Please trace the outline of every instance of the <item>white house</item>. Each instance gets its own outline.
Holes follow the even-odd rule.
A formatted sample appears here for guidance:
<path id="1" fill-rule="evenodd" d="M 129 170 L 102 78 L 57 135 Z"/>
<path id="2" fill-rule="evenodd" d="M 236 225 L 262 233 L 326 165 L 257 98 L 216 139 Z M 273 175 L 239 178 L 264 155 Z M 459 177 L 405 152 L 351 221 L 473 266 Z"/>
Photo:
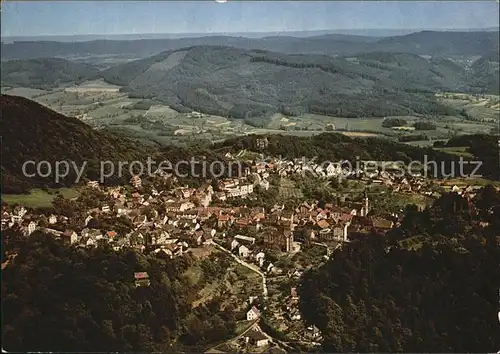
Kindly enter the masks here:
<path id="1" fill-rule="evenodd" d="M 241 195 L 245 195 L 253 193 L 253 184 L 245 184 L 240 186 L 240 191 Z"/>
<path id="2" fill-rule="evenodd" d="M 269 272 L 274 268 L 274 265 L 271 263 L 269 263 L 267 267 L 266 271 Z"/>
<path id="3" fill-rule="evenodd" d="M 88 215 L 84 222 L 84 225 L 87 226 L 91 219 L 92 221 L 93 217 L 90 215 Z"/>
<path id="4" fill-rule="evenodd" d="M 99 186 L 99 182 L 97 181 L 88 181 L 87 184 L 88 187 L 94 188 L 98 188 Z"/>
<path id="5" fill-rule="evenodd" d="M 256 261 L 259 262 L 265 258 L 265 254 L 263 252 L 259 252 L 255 257 Z"/>
<path id="6" fill-rule="evenodd" d="M 251 306 L 253 307 L 247 312 L 246 317 L 248 321 L 251 321 L 256 319 L 260 317 L 260 312 L 255 306 Z"/>
<path id="7" fill-rule="evenodd" d="M 22 207 L 16 207 L 16 209 L 14 211 L 15 214 L 21 218 L 27 213 L 27 211 L 24 207 L 20 206 Z"/>
<path id="8" fill-rule="evenodd" d="M 242 245 L 241 245 L 238 250 L 238 254 L 239 256 L 244 258 L 248 257 L 249 251 L 249 250 L 246 246 Z"/>
<path id="9" fill-rule="evenodd" d="M 246 342 L 249 342 L 257 347 L 261 347 L 265 346 L 269 344 L 269 339 L 262 332 L 254 330 L 251 330 L 246 336 Z"/>
<path id="10" fill-rule="evenodd" d="M 329 163 L 325 170 L 326 170 L 326 175 L 329 177 L 340 175 L 342 172 L 342 170 L 339 164 L 337 164 Z"/>
<path id="11" fill-rule="evenodd" d="M 78 236 L 75 231 L 69 230 L 67 230 L 60 236 L 66 239 L 71 243 L 69 244 L 73 244 L 77 242 Z"/>
<path id="12" fill-rule="evenodd" d="M 52 215 L 49 216 L 48 221 L 49 224 L 53 224 L 57 223 L 57 216 L 56 216 L 52 214 Z"/>
<path id="13" fill-rule="evenodd" d="M 240 243 L 236 240 L 233 240 L 231 243 L 231 250 L 234 250 L 239 244 Z"/>
<path id="14" fill-rule="evenodd" d="M 28 235 L 31 235 L 36 229 L 36 223 L 33 221 L 32 221 L 28 224 L 27 231 Z"/>

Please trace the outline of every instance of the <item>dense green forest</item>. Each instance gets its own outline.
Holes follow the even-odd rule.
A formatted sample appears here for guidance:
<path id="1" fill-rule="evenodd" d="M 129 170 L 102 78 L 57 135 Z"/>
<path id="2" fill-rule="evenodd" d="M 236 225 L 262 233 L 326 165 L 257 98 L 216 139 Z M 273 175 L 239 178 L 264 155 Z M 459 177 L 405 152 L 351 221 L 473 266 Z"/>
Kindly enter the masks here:
<path id="1" fill-rule="evenodd" d="M 121 176 L 118 172 L 118 162 L 126 162 L 139 161 L 147 168 L 148 157 L 157 162 L 167 160 L 173 163 L 182 160 L 188 161 L 193 157 L 200 159 L 205 156 L 208 162 L 216 160 L 223 161 L 223 157 L 215 154 L 203 146 L 192 145 L 188 148 L 168 147 L 151 147 L 111 134 L 94 130 L 89 126 L 75 118 L 64 116 L 31 100 L 15 96 L 4 95 L 0 96 L 0 106 L 2 110 L 1 129 L 3 135 L 2 142 L 2 192 L 7 193 L 21 193 L 35 187 L 57 187 L 74 185 L 77 179 L 75 168 L 71 166 L 68 175 L 56 183 L 55 178 L 56 161 L 73 161 L 79 169 L 86 162 L 82 177 L 98 181 L 100 176 L 101 162 L 110 161 L 114 163 L 115 173 L 104 181 L 109 184 L 119 184 L 128 183 L 130 176 L 129 165 L 124 165 Z M 42 178 L 38 173 L 32 177 L 25 177 L 22 170 L 24 162 L 31 160 L 36 162 L 47 161 L 51 163 L 52 174 Z M 35 173 L 35 166 L 29 165 L 25 170 L 30 174 Z M 41 173 L 48 173 L 47 167 L 42 165 Z M 65 168 L 61 166 L 61 172 L 65 172 Z M 202 166 L 196 166 L 197 172 Z"/>
<path id="2" fill-rule="evenodd" d="M 405 53 L 375 52 L 361 54 L 351 57 L 334 57 L 325 55 L 301 54 L 294 55 L 258 50 L 245 50 L 224 46 L 194 46 L 177 50 L 164 52 L 152 57 L 115 66 L 100 73 L 107 82 L 124 86 L 123 90 L 136 97 L 155 98 L 182 112 L 188 107 L 209 114 L 244 120 L 253 126 L 265 126 L 268 118 L 272 113 L 285 112 L 295 115 L 305 112 L 353 118 L 371 116 L 377 117 L 414 114 L 441 115 L 452 115 L 458 112 L 437 102 L 432 93 L 439 91 L 486 92 L 490 87 L 480 88 L 477 82 L 472 83 L 466 67 L 444 58 L 425 59 L 418 55 Z M 481 67 L 482 72 L 493 73 L 493 68 Z M 158 69 L 162 64 L 169 65 L 169 70 Z"/>
<path id="3" fill-rule="evenodd" d="M 98 78 L 98 70 L 93 66 L 57 58 L 44 58 L 42 59 L 20 60 L 6 61 L 1 63 L 1 86 L 24 87 L 29 87 L 41 89 L 48 89 L 55 88 L 66 83 L 81 83 L 87 80 Z"/>
<path id="4" fill-rule="evenodd" d="M 436 130 L 437 128 L 436 124 L 431 121 L 418 121 L 416 122 L 415 122 L 413 126 L 414 126 L 416 130 Z"/>
<path id="5" fill-rule="evenodd" d="M 305 273 L 299 288 L 301 314 L 306 321 L 317 326 L 323 333 L 323 350 L 329 352 L 493 352 L 500 348 L 499 324 L 497 316 L 500 279 L 498 234 L 500 236 L 500 193 L 489 186 L 480 191 L 474 202 L 474 208 L 472 213 L 466 200 L 456 194 L 443 195 L 430 209 L 419 212 L 416 207 L 408 206 L 401 227 L 390 231 L 385 237 L 373 234 L 358 239 L 334 254 L 333 259 L 323 266 Z M 489 222 L 481 227 L 478 222 Z"/>
<path id="6" fill-rule="evenodd" d="M 476 61 L 474 62 L 472 66 L 474 74 L 473 77 L 472 85 L 476 87 L 480 87 L 494 94 L 500 94 L 500 77 L 499 54 L 498 49 L 490 52 L 484 55 Z"/>
<path id="7" fill-rule="evenodd" d="M 66 117 L 33 101 L 20 97 L 1 95 L 0 105 L 2 110 L 1 129 L 3 135 L 2 142 L 2 186 L 3 192 L 20 192 L 25 191 L 34 186 L 55 186 L 54 173 L 46 178 L 37 176 L 30 178 L 24 176 L 22 170 L 23 164 L 30 160 L 37 162 L 44 161 L 50 161 L 54 170 L 56 161 L 74 161 L 79 167 L 86 160 L 88 164 L 84 176 L 93 179 L 99 179 L 100 161 L 130 161 L 137 160 L 146 155 L 145 150 L 132 142 L 125 139 L 121 139 L 109 134 L 104 134 L 94 130 L 89 126 L 75 118 Z M 72 167 L 68 176 L 58 186 L 73 185 L 76 179 L 76 173 Z M 118 178 L 117 182 L 127 181 L 128 175 Z M 31 170 L 27 169 L 28 174 L 34 173 L 34 167 L 30 166 Z M 45 167 L 42 173 L 48 172 Z"/>
<path id="8" fill-rule="evenodd" d="M 385 118 L 382 123 L 382 127 L 389 128 L 400 126 L 405 126 L 408 124 L 406 120 L 402 118 Z"/>
<path id="9" fill-rule="evenodd" d="M 2 348 L 12 352 L 133 352 L 155 351 L 159 352 L 200 351 L 207 345 L 233 336 L 235 323 L 234 312 L 230 308 L 220 310 L 221 298 L 216 298 L 192 310 L 191 304 L 196 298 L 200 284 L 191 285 L 183 274 L 194 261 L 189 254 L 171 260 L 155 256 L 151 257 L 140 254 L 131 249 L 117 252 L 106 246 L 90 249 L 70 247 L 51 235 L 36 232 L 28 239 L 11 230 L 2 233 L 3 245 L 2 251 L 16 252 L 17 256 L 2 272 L 2 295 L 3 299 L 2 328 Z M 134 272 L 148 272 L 151 283 L 149 287 L 135 287 Z"/>

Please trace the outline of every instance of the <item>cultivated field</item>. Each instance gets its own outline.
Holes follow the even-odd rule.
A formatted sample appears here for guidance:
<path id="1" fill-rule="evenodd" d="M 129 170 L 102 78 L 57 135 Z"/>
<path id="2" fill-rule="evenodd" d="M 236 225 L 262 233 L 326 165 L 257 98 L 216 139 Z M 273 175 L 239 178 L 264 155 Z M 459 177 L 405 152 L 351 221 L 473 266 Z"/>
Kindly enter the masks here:
<path id="1" fill-rule="evenodd" d="M 427 118 L 437 125 L 435 130 L 405 132 L 382 127 L 383 118 L 357 118 L 335 117 L 312 114 L 305 114 L 295 117 L 278 114 L 271 115 L 267 127 L 259 128 L 248 125 L 241 119 L 229 119 L 225 117 L 203 114 L 180 113 L 165 105 L 155 101 L 129 97 L 127 93 L 119 92 L 120 87 L 108 84 L 101 80 L 87 81 L 81 85 L 61 87 L 55 90 L 47 91 L 26 88 L 4 89 L 5 93 L 30 98 L 63 114 L 76 117 L 97 129 L 106 129 L 114 133 L 140 140 L 146 143 L 183 145 L 197 141 L 219 141 L 232 136 L 254 134 L 277 134 L 303 136 L 310 136 L 329 131 L 336 131 L 352 137 L 386 136 L 393 139 L 407 135 L 425 135 L 424 140 L 410 142 L 410 144 L 422 146 L 432 145 L 433 141 L 440 139 L 447 139 L 458 134 L 490 133 L 500 112 L 498 96 L 475 97 L 463 94 L 442 94 L 437 97 L 442 103 L 457 108 L 461 115 Z M 176 52 L 163 61 L 157 63 L 148 69 L 147 75 L 158 75 L 180 63 L 186 52 Z M 409 126 L 426 117 L 407 116 L 387 117 L 388 118 L 403 118 Z"/>
<path id="2" fill-rule="evenodd" d="M 52 204 L 52 202 L 56 195 L 55 191 L 48 192 L 40 189 L 34 189 L 28 194 L 2 194 L 2 200 L 9 204 L 18 204 L 23 205 L 29 207 L 50 207 Z M 77 189 L 71 188 L 62 188 L 57 190 L 57 192 L 61 193 L 65 198 L 69 199 L 77 197 L 78 193 Z"/>
<path id="3" fill-rule="evenodd" d="M 499 119 L 500 109 L 500 97 L 493 95 L 476 96 L 467 94 L 447 93 L 436 94 L 441 102 L 449 106 L 459 109 L 464 109 L 474 120 L 495 122 Z"/>

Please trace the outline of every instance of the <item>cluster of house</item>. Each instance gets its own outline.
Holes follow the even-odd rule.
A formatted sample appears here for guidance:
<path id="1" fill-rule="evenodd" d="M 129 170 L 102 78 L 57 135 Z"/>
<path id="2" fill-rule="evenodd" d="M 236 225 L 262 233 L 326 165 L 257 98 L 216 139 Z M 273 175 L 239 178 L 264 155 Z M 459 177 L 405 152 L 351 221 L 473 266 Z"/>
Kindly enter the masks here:
<path id="1" fill-rule="evenodd" d="M 269 188 L 268 177 L 272 174 L 276 174 L 282 177 L 290 176 L 294 174 L 309 175 L 318 178 L 332 178 L 355 179 L 362 181 L 368 184 L 381 185 L 393 188 L 395 191 L 408 192 L 418 192 L 420 191 L 432 194 L 426 188 L 431 182 L 427 180 L 419 173 L 406 171 L 405 167 L 390 161 L 375 162 L 371 161 L 360 161 L 356 168 L 349 168 L 350 164 L 345 161 L 321 163 L 317 163 L 311 160 L 304 159 L 290 159 L 292 160 L 273 158 L 269 157 L 264 161 L 257 162 L 250 167 L 257 179 L 259 185 L 265 189 Z M 232 157 L 230 154 L 226 157 Z"/>
<path id="2" fill-rule="evenodd" d="M 383 217 L 368 216 L 370 205 L 366 193 L 364 200 L 346 207 L 329 204 L 320 206 L 318 202 L 303 202 L 292 210 L 276 205 L 266 212 L 266 208 L 228 207 L 210 206 L 217 200 L 222 201 L 228 198 L 245 198 L 254 192 L 254 183 L 266 188 L 267 179 L 271 173 L 285 174 L 291 171 L 298 171 L 302 168 L 314 168 L 314 163 L 274 159 L 269 162 L 259 162 L 251 166 L 255 181 L 250 182 L 248 176 L 222 179 L 217 182 L 216 191 L 210 182 L 195 188 L 184 186 L 159 191 L 150 185 L 147 193 L 139 176 L 133 176 L 130 182 L 134 189 L 131 194 L 123 187 L 102 189 L 97 181 L 88 181 L 88 187 L 102 190 L 106 195 L 99 208 L 80 211 L 80 217 L 76 222 L 61 215 L 44 216 L 46 226 L 39 223 L 43 216 L 30 214 L 21 206 L 9 211 L 4 208 L 2 215 L 2 228 L 18 228 L 28 236 L 38 228 L 42 228 L 80 246 L 96 246 L 103 242 L 108 243 L 116 250 L 126 247 L 133 247 L 141 251 L 160 253 L 173 257 L 183 254 L 188 248 L 210 245 L 215 237 L 226 243 L 226 247 L 242 258 L 251 259 L 265 271 L 270 271 L 274 266 L 265 260 L 266 249 L 278 249 L 284 252 L 297 252 L 302 242 L 316 242 L 329 243 L 348 242 L 352 233 L 361 233 L 374 230 L 383 232 L 398 224 L 398 215 L 387 215 Z M 396 177 L 385 170 L 375 175 L 365 175 L 360 178 L 382 178 L 383 183 L 410 190 L 419 190 L 423 184 L 418 177 Z M 129 226 L 125 232 L 108 221 L 107 229 L 99 228 L 99 220 L 125 220 Z M 327 177 L 343 171 L 338 165 L 329 164 L 323 172 Z M 463 191 L 466 195 L 471 195 L 472 187 L 467 186 Z M 261 146 L 265 146 L 266 141 L 260 141 Z M 462 191 L 456 185 L 454 191 Z M 225 234 L 237 234 L 231 238 Z"/>
<path id="3" fill-rule="evenodd" d="M 285 310 L 289 320 L 296 321 L 301 319 L 301 316 L 298 307 L 299 297 L 297 293 L 296 287 L 292 287 L 290 293 L 290 294 L 287 298 L 285 304 L 283 305 L 284 309 Z"/>
<path id="4" fill-rule="evenodd" d="M 281 206 L 274 206 L 269 213 L 262 207 L 249 208 L 245 207 L 222 207 L 210 206 L 213 189 L 211 185 L 204 185 L 199 188 L 179 187 L 167 192 L 158 192 L 153 188 L 149 194 L 142 194 L 137 191 L 128 196 L 121 187 L 106 189 L 107 199 L 101 202 L 101 207 L 82 211 L 83 216 L 76 222 L 60 215 L 50 215 L 46 220 L 46 225 L 40 225 L 41 216 L 28 213 L 24 207 L 17 207 L 10 212 L 5 210 L 2 215 L 2 228 L 11 227 L 18 227 L 28 236 L 38 228 L 42 228 L 68 240 L 72 244 L 84 246 L 96 246 L 102 242 L 110 243 L 116 251 L 124 247 L 133 247 L 141 251 L 161 252 L 171 257 L 182 254 L 190 247 L 198 247 L 211 244 L 214 236 L 226 241 L 229 248 L 244 259 L 254 255 L 256 263 L 263 268 L 264 260 L 263 250 L 273 248 L 286 252 L 297 252 L 300 248 L 300 242 L 309 241 L 347 241 L 350 230 L 377 228 L 386 229 L 392 227 L 393 222 L 378 218 L 370 218 L 366 216 L 369 210 L 368 196 L 364 202 L 351 208 L 341 208 L 329 203 L 322 208 L 315 203 L 302 203 L 294 210 L 288 210 Z M 130 231 L 125 233 L 112 228 L 104 230 L 97 226 L 101 218 L 126 220 L 132 226 Z M 226 233 L 235 229 L 240 233 L 233 237 L 226 237 Z M 231 188 L 235 186 L 222 180 L 225 188 Z M 67 226 L 76 224 L 81 225 L 73 230 Z M 252 233 L 255 237 L 245 236 Z"/>

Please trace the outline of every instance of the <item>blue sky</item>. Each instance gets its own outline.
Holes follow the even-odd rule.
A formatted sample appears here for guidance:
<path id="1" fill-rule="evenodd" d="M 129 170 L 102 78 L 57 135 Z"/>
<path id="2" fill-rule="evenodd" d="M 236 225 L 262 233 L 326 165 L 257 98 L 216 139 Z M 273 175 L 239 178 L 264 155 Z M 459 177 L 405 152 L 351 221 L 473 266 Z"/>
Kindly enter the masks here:
<path id="1" fill-rule="evenodd" d="M 12 2 L 2 1 L 2 18 L 1 24 L 2 36 L 113 34 L 165 33 L 256 32 L 344 29 L 426 29 L 475 28 L 498 27 L 499 5 L 497 1 L 436 1 L 416 2 L 404 1 L 374 2 L 337 1 L 323 2 L 304 1 L 300 2 L 243 1 L 231 0 L 223 4 L 213 1 L 166 1 L 160 2 L 138 1 L 84 1 L 66 2 L 62 1 Z"/>

